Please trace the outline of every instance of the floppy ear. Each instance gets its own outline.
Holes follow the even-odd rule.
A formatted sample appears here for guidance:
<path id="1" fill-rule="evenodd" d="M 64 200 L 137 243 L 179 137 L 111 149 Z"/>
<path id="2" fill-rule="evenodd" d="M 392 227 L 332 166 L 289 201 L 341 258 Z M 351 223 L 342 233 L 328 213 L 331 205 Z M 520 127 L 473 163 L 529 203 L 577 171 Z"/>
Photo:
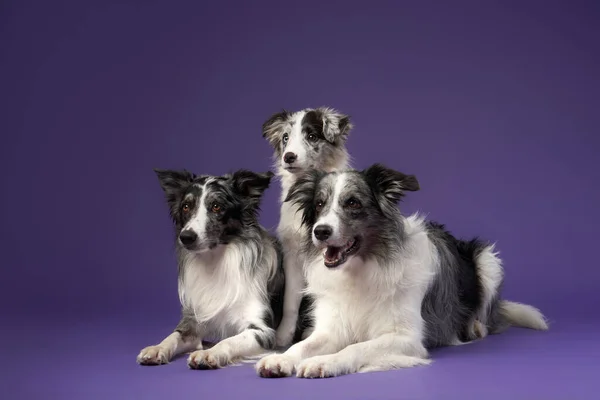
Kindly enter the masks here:
<path id="1" fill-rule="evenodd" d="M 195 175 L 185 170 L 180 171 L 172 170 L 168 170 L 154 169 L 154 171 L 158 177 L 160 185 L 164 192 L 170 209 L 170 214 L 174 221 L 176 222 L 179 216 L 179 204 L 184 190 L 193 182 L 196 177 Z"/>
<path id="2" fill-rule="evenodd" d="M 241 169 L 232 174 L 232 178 L 234 190 L 243 196 L 244 196 L 256 199 L 260 199 L 263 193 L 269 186 L 272 178 L 274 174 L 270 171 L 263 173 L 256 173 L 245 169 Z"/>
<path id="3" fill-rule="evenodd" d="M 348 115 L 343 114 L 334 109 L 326 107 L 321 107 L 316 110 L 321 116 L 323 123 L 323 134 L 326 140 L 333 144 L 338 141 L 342 142 L 346 140 L 349 133 L 352 130 L 353 126 Z"/>
<path id="4" fill-rule="evenodd" d="M 420 189 L 418 181 L 414 175 L 408 175 L 388 168 L 380 164 L 374 164 L 362 172 L 374 192 L 378 197 L 382 197 L 395 204 L 399 202 L 404 195 L 404 191 L 417 191 Z"/>
<path id="5" fill-rule="evenodd" d="M 273 114 L 268 120 L 263 123 L 262 128 L 262 136 L 267 139 L 274 148 L 278 148 L 281 140 L 280 132 L 284 124 L 292 114 L 284 109 L 280 112 Z"/>
<path id="6" fill-rule="evenodd" d="M 284 202 L 289 202 L 298 206 L 300 211 L 302 212 L 302 223 L 308 226 L 312 226 L 316 222 L 315 196 L 318 183 L 326 173 L 315 169 L 310 169 L 299 177 L 289 190 Z"/>

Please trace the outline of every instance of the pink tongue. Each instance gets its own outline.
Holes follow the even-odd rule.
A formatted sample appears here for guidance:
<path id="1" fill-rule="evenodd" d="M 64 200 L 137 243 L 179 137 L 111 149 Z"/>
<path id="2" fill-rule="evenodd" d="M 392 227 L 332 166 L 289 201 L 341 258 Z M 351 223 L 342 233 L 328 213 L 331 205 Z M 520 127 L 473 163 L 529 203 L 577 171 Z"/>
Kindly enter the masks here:
<path id="1" fill-rule="evenodd" d="M 339 257 L 340 251 L 341 253 L 341 248 L 339 247 L 328 247 L 325 256 L 326 260 L 331 261 L 336 261 Z"/>

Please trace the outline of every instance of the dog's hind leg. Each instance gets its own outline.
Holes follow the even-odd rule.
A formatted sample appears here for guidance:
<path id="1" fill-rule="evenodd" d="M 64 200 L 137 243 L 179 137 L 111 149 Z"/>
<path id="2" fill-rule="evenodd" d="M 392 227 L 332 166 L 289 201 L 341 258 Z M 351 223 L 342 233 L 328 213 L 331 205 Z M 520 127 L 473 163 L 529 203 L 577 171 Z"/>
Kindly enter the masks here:
<path id="1" fill-rule="evenodd" d="M 504 271 L 502 266 L 502 262 L 494 248 L 494 245 L 488 245 L 476 253 L 475 262 L 477 273 L 481 288 L 481 303 L 475 317 L 470 324 L 469 329 L 472 339 L 483 338 L 488 335 L 489 318 L 492 307 L 498 296 L 504 277 Z"/>

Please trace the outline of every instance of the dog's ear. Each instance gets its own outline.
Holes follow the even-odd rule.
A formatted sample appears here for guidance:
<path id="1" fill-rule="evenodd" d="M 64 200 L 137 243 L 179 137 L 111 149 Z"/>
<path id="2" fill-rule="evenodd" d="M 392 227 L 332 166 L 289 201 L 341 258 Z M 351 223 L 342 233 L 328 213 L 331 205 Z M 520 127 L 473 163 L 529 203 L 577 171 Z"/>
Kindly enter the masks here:
<path id="1" fill-rule="evenodd" d="M 186 187 L 194 181 L 195 175 L 185 170 L 178 171 L 176 170 L 171 170 L 153 169 L 159 180 L 161 187 L 166 194 L 176 191 L 180 191 Z"/>
<path id="2" fill-rule="evenodd" d="M 323 126 L 323 135 L 327 141 L 333 144 L 341 142 L 343 143 L 347 138 L 350 131 L 352 130 L 353 126 L 348 115 L 343 114 L 334 109 L 326 107 L 321 107 L 315 110 L 322 118 Z"/>
<path id="3" fill-rule="evenodd" d="M 278 148 L 281 140 L 281 135 L 280 133 L 283 126 L 288 119 L 292 114 L 284 109 L 280 112 L 274 114 L 267 120 L 263 123 L 262 128 L 262 136 L 267 139 L 274 148 Z"/>
<path id="4" fill-rule="evenodd" d="M 270 171 L 263 173 L 258 173 L 243 169 L 233 172 L 232 179 L 234 190 L 243 196 L 258 199 L 262 196 L 263 192 L 269 187 L 272 178 L 274 174 Z"/>
<path id="5" fill-rule="evenodd" d="M 184 191 L 189 185 L 193 183 L 196 176 L 193 174 L 185 170 L 178 171 L 174 170 L 169 170 L 153 169 L 165 194 L 166 199 L 170 209 L 170 214 L 175 222 L 178 220 L 179 214 L 179 204 Z"/>
<path id="6" fill-rule="evenodd" d="M 284 201 L 297 205 L 302 213 L 302 223 L 308 226 L 312 226 L 316 220 L 316 211 L 314 201 L 318 183 L 326 173 L 315 169 L 309 169 L 301 175 L 291 187 Z"/>
<path id="7" fill-rule="evenodd" d="M 414 175 L 408 175 L 388 168 L 380 164 L 374 164 L 362 172 L 366 180 L 376 195 L 382 197 L 395 204 L 399 202 L 404 195 L 404 191 L 417 191 L 420 189 L 418 181 Z"/>

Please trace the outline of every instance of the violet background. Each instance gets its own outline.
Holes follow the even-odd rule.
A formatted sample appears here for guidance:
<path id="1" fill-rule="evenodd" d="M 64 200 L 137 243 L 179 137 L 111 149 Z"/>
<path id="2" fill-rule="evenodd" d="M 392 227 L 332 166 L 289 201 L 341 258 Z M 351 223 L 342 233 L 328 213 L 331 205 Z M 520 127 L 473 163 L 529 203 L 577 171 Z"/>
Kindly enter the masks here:
<path id="1" fill-rule="evenodd" d="M 0 16 L 1 225 L 0 337 L 5 358 L 0 388 L 7 398 L 184 398 L 327 398 L 388 399 L 462 398 L 565 399 L 592 398 L 598 357 L 600 271 L 598 261 L 600 115 L 600 4 L 593 1 L 370 1 L 275 2 L 57 1 L 2 1 Z M 420 178 L 422 191 L 408 195 L 402 209 L 426 212 L 461 236 L 479 235 L 497 241 L 506 267 L 505 297 L 539 306 L 552 321 L 551 331 L 544 333 L 516 329 L 471 345 L 434 351 L 432 367 L 315 381 L 258 379 L 249 365 L 208 372 L 187 370 L 184 358 L 155 369 L 134 364 L 139 349 L 159 341 L 176 325 L 179 315 L 171 224 L 153 168 L 186 168 L 201 173 L 220 174 L 240 168 L 266 170 L 271 167 L 271 148 L 260 136 L 261 122 L 283 107 L 293 109 L 330 105 L 352 116 L 356 127 L 347 144 L 358 169 L 379 161 Z M 277 224 L 279 185 L 274 183 L 263 201 L 262 223 L 272 229 Z"/>

